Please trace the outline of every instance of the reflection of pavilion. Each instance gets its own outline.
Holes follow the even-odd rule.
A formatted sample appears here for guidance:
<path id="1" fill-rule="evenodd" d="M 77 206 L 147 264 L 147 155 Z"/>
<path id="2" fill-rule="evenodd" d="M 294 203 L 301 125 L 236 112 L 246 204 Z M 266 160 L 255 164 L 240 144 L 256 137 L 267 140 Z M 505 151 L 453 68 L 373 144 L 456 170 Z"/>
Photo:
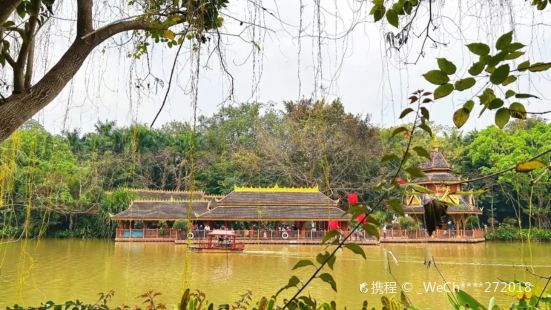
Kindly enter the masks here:
<path id="1" fill-rule="evenodd" d="M 424 177 L 416 178 L 411 182 L 422 186 L 431 190 L 439 199 L 448 203 L 447 211 L 447 215 L 440 219 L 439 231 L 436 232 L 436 237 L 439 237 L 450 232 L 453 227 L 452 235 L 456 237 L 468 237 L 466 223 L 469 216 L 474 215 L 476 216 L 482 213 L 475 205 L 472 193 L 461 192 L 460 178 L 451 173 L 451 168 L 444 155 L 440 152 L 438 144 L 434 143 L 429 160 L 420 166 L 425 174 Z M 431 198 L 426 194 L 416 192 L 414 193 L 408 193 L 404 199 L 404 212 L 415 219 L 419 223 L 426 227 L 425 222 L 425 211 L 423 205 Z M 469 230 L 471 235 L 475 234 L 477 238 L 483 237 L 482 230 Z"/>

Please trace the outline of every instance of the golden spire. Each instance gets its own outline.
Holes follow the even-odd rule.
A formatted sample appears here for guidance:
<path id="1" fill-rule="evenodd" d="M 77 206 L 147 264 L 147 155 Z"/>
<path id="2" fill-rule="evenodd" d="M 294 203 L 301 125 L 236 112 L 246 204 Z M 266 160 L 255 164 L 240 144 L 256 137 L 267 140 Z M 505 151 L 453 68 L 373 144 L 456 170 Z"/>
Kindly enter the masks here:
<path id="1" fill-rule="evenodd" d="M 437 138 L 436 135 L 433 135 L 432 140 L 432 147 L 433 151 L 437 152 L 438 151 L 440 146 Z"/>

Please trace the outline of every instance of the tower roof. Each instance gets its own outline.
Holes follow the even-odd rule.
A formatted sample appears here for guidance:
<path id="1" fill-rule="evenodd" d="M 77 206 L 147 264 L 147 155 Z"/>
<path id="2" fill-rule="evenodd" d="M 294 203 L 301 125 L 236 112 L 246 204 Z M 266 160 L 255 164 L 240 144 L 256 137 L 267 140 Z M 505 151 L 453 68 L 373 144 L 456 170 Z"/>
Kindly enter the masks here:
<path id="1" fill-rule="evenodd" d="M 437 183 L 449 181 L 457 181 L 460 179 L 451 173 L 451 167 L 447 160 L 443 154 L 439 149 L 439 144 L 434 136 L 432 146 L 432 150 L 430 154 L 430 159 L 420 165 L 421 170 L 425 173 L 426 176 L 420 178 L 416 178 L 413 182 L 420 183 Z"/>

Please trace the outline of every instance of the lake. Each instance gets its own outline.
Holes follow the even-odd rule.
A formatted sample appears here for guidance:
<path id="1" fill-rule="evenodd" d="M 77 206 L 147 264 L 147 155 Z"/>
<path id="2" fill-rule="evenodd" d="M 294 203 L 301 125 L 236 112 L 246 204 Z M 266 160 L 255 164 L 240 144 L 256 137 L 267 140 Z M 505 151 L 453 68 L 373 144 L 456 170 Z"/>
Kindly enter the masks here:
<path id="1" fill-rule="evenodd" d="M 294 273 L 290 270 L 299 259 L 312 258 L 324 247 L 318 246 L 274 245 L 247 245 L 243 254 L 212 254 L 190 253 L 185 245 L 175 245 L 171 243 L 118 243 L 108 240 L 59 240 L 47 239 L 37 241 L 3 242 L 0 246 L 0 307 L 17 304 L 38 306 L 41 301 L 52 300 L 58 302 L 78 298 L 86 302 L 95 302 L 99 293 L 112 289 L 116 291 L 111 305 L 141 303 L 137 296 L 148 290 L 160 291 L 159 301 L 171 305 L 176 304 L 183 290 L 187 287 L 205 292 L 209 301 L 219 303 L 231 303 L 248 290 L 253 290 L 253 301 L 263 296 L 269 296 L 285 285 L 292 274 L 297 274 L 303 280 L 313 270 L 311 266 Z M 380 308 L 381 293 L 399 296 L 399 286 L 409 290 L 408 295 L 415 305 L 424 309 L 449 309 L 446 295 L 441 293 L 443 280 L 432 264 L 428 269 L 424 263 L 428 257 L 434 257 L 439 269 L 447 281 L 458 286 L 485 303 L 494 294 L 502 307 L 509 304 L 511 297 L 500 292 L 504 287 L 495 281 L 517 279 L 542 284 L 525 269 L 530 265 L 537 274 L 551 275 L 551 244 L 532 244 L 488 242 L 475 244 L 386 244 L 378 246 L 365 246 L 367 261 L 347 250 L 339 251 L 334 268 L 334 275 L 337 283 L 338 293 L 333 292 L 328 284 L 317 281 L 305 291 L 314 297 L 325 300 L 335 299 L 339 308 L 358 309 L 364 299 Z M 385 270 L 385 248 L 395 256 L 398 263 L 390 262 L 392 275 Z"/>

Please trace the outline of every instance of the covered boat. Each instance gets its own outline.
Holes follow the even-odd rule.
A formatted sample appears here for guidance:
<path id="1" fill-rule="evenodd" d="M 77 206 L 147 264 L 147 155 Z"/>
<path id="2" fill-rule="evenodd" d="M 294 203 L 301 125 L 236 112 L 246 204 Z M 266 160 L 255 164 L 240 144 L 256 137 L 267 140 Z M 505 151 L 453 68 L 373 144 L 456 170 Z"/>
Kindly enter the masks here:
<path id="1" fill-rule="evenodd" d="M 236 235 L 234 231 L 230 230 L 215 230 L 207 234 L 207 242 L 202 243 L 192 246 L 191 245 L 191 250 L 195 252 L 215 253 L 234 252 L 242 252 L 244 249 L 244 243 L 236 243 Z"/>

